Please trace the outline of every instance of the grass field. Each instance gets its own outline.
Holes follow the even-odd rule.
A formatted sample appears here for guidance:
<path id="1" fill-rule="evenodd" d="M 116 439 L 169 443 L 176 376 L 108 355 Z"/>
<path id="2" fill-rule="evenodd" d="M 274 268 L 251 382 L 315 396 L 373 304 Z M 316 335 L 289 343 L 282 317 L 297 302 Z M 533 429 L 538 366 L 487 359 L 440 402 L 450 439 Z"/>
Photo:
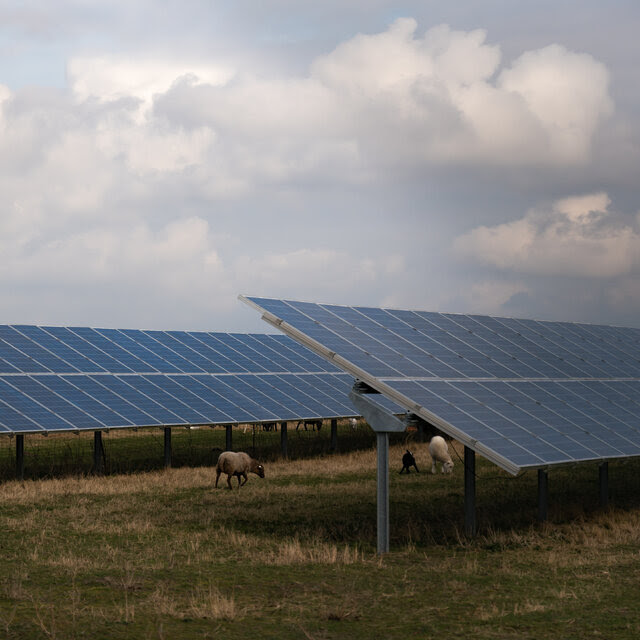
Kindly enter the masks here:
<path id="1" fill-rule="evenodd" d="M 412 446 L 424 473 L 399 476 L 402 448 L 397 444 L 390 451 L 391 554 L 376 556 L 375 450 L 370 450 L 303 460 L 269 462 L 264 481 L 253 475 L 241 490 L 213 489 L 215 469 L 205 466 L 102 477 L 74 477 L 6 482 L 0 485 L 0 639 L 276 638 L 546 638 L 639 638 L 640 630 L 640 462 L 610 462 L 611 509 L 598 511 L 598 473 L 595 464 L 552 470 L 549 475 L 550 521 L 537 525 L 536 473 L 530 472 L 513 479 L 479 458 L 477 492 L 480 534 L 472 540 L 463 537 L 463 470 L 458 463 L 451 478 L 427 473 L 426 445 Z"/>

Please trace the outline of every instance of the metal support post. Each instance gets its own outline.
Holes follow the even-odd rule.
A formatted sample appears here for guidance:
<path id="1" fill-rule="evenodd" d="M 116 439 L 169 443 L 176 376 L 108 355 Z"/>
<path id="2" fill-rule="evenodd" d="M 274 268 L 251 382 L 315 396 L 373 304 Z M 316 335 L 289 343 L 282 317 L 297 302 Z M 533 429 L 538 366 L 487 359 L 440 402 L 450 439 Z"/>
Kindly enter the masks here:
<path id="1" fill-rule="evenodd" d="M 330 423 L 331 427 L 330 451 L 335 452 L 337 451 L 337 418 L 332 418 Z"/>
<path id="2" fill-rule="evenodd" d="M 18 480 L 24 480 L 24 435 L 19 433 L 16 437 L 16 475 Z"/>
<path id="3" fill-rule="evenodd" d="M 389 480 L 388 475 L 389 453 L 389 436 L 388 432 L 376 432 L 377 444 L 377 550 L 378 554 L 388 553 L 389 549 Z"/>
<path id="4" fill-rule="evenodd" d="M 170 468 L 172 464 L 172 450 L 171 431 L 171 427 L 164 427 L 164 468 Z"/>
<path id="5" fill-rule="evenodd" d="M 232 450 L 232 425 L 226 425 L 225 429 L 226 431 L 225 446 L 225 450 L 230 451 Z"/>
<path id="6" fill-rule="evenodd" d="M 604 462 L 599 465 L 599 483 L 600 505 L 601 507 L 606 509 L 608 507 L 609 499 L 608 472 L 608 462 Z"/>
<path id="7" fill-rule="evenodd" d="M 548 475 L 547 471 L 543 469 L 538 469 L 538 518 L 542 523 L 548 519 Z"/>
<path id="8" fill-rule="evenodd" d="M 465 472 L 464 477 L 465 491 L 464 502 L 465 524 L 465 533 L 470 536 L 474 536 L 477 532 L 476 511 L 476 485 L 475 462 L 475 451 L 465 446 L 464 453 L 464 462 Z"/>
<path id="9" fill-rule="evenodd" d="M 287 459 L 288 455 L 287 427 L 288 427 L 286 420 L 285 422 L 281 422 L 281 433 L 280 437 L 281 443 L 281 452 L 282 458 Z"/>
<path id="10" fill-rule="evenodd" d="M 104 463 L 103 465 L 104 451 L 102 437 L 102 431 L 94 431 L 94 456 L 93 473 L 96 475 L 102 475 L 104 472 Z"/>
<path id="11" fill-rule="evenodd" d="M 376 432 L 377 446 L 377 550 L 379 554 L 389 552 L 389 433 L 400 433 L 405 431 L 406 423 L 396 417 L 372 398 L 360 391 L 357 381 L 348 396 L 359 414 L 363 416 L 371 427 Z"/>

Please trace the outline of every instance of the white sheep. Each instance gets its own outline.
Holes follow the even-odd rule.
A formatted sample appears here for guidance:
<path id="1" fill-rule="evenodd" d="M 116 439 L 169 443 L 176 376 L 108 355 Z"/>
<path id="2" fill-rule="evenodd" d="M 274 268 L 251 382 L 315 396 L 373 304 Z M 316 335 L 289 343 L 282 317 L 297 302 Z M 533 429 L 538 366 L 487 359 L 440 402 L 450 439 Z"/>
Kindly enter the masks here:
<path id="1" fill-rule="evenodd" d="M 244 452 L 238 452 L 226 451 L 220 454 L 217 462 L 215 487 L 218 488 L 218 481 L 220 476 L 223 472 L 227 474 L 227 481 L 229 489 L 232 489 L 231 480 L 233 476 L 237 477 L 239 487 L 246 483 L 248 479 L 247 473 L 251 472 L 264 479 L 264 466 Z M 243 476 L 244 481 L 240 480 Z"/>
<path id="2" fill-rule="evenodd" d="M 434 436 L 429 443 L 429 452 L 432 458 L 432 467 L 431 471 L 433 474 L 437 473 L 436 463 L 439 462 L 442 464 L 442 473 L 445 474 L 451 473 L 454 466 L 453 462 L 449 453 L 447 444 L 443 437 L 439 436 Z"/>
<path id="3" fill-rule="evenodd" d="M 357 419 L 352 417 L 353 418 L 349 418 L 349 424 L 352 430 L 355 430 L 357 427 Z"/>

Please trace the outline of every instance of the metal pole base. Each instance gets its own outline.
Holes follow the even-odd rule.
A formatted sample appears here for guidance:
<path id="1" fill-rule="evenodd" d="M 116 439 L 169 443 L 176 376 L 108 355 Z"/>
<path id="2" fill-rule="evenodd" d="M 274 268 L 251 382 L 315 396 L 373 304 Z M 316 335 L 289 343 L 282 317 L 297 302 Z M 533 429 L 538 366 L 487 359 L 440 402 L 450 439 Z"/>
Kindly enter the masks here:
<path id="1" fill-rule="evenodd" d="M 548 476 L 547 471 L 543 469 L 538 469 L 538 518 L 541 523 L 548 519 Z"/>
<path id="2" fill-rule="evenodd" d="M 464 500 L 465 530 L 466 535 L 474 537 L 477 532 L 476 507 L 476 485 L 475 462 L 475 451 L 465 446 L 464 453 L 464 465 L 465 469 L 464 478 L 465 489 Z"/>
<path id="3" fill-rule="evenodd" d="M 604 462 L 599 465 L 599 484 L 600 504 L 601 508 L 606 509 L 609 503 L 609 494 L 608 471 L 608 462 Z"/>
<path id="4" fill-rule="evenodd" d="M 281 455 L 283 459 L 287 459 L 288 455 L 288 426 L 287 422 L 281 422 L 281 430 L 280 434 L 281 446 Z"/>
<path id="5" fill-rule="evenodd" d="M 377 444 L 377 550 L 378 554 L 388 553 L 389 549 L 389 480 L 388 476 L 389 454 L 389 437 L 387 432 L 376 432 Z"/>

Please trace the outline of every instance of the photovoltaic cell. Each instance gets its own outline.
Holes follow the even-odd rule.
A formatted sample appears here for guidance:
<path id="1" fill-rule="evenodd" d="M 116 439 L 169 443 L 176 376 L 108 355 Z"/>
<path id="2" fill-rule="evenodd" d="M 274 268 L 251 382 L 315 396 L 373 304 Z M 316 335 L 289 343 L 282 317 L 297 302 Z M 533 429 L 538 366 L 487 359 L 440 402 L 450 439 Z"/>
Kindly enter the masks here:
<path id="1" fill-rule="evenodd" d="M 432 423 L 514 474 L 520 469 L 591 460 L 603 460 L 640 455 L 640 329 L 629 328 L 420 311 L 329 305 L 272 299 L 240 297 L 263 313 L 263 319 L 387 396 L 395 402 Z"/>

